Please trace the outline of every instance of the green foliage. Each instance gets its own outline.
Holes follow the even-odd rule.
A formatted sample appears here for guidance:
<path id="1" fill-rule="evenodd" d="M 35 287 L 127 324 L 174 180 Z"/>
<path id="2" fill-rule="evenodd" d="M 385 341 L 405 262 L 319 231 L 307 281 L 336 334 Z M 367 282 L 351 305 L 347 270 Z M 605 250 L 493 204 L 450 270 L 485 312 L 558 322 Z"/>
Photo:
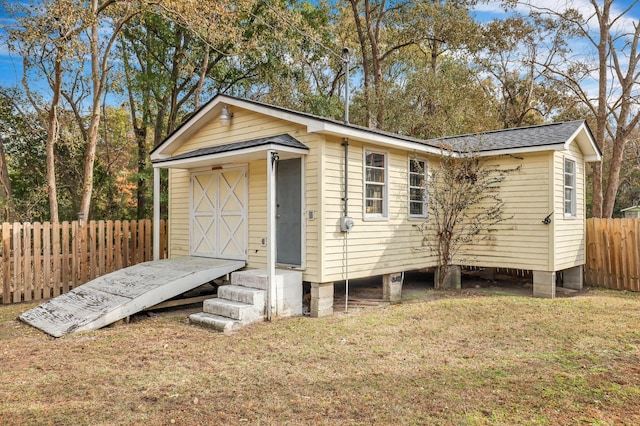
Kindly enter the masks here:
<path id="1" fill-rule="evenodd" d="M 4 148 L 5 159 L 13 192 L 14 214 L 12 219 L 20 221 L 31 221 L 35 218 L 47 218 L 48 212 L 48 202 L 46 193 L 45 166 L 45 156 L 44 147 L 46 136 L 45 131 L 33 114 L 23 114 L 16 108 L 16 104 L 20 104 L 21 95 L 18 91 L 4 88 L 0 90 L 0 135 Z M 2 210 L 7 211 L 10 200 L 2 199 Z"/>
<path id="2" fill-rule="evenodd" d="M 387 130 L 421 138 L 436 138 L 450 135 L 472 133 L 499 128 L 499 120 L 495 111 L 495 100 L 489 96 L 485 87 L 486 82 L 478 81 L 473 70 L 464 65 L 449 59 L 443 59 L 436 73 L 426 72 L 417 67 L 412 70 L 405 71 L 407 82 L 402 86 L 395 86 L 390 92 L 386 115 Z"/>
<path id="3" fill-rule="evenodd" d="M 151 211 L 151 168 L 147 154 L 212 96 L 222 92 L 336 119 L 342 119 L 345 69 L 341 52 L 343 47 L 351 48 L 351 122 L 420 138 L 431 138 L 553 121 L 596 117 L 597 105 L 586 97 L 580 83 L 590 76 L 594 64 L 572 58 L 572 37 L 584 34 L 585 19 L 574 10 L 524 15 L 512 13 L 506 18 L 482 24 L 473 15 L 475 0 L 398 2 L 368 1 L 333 2 L 296 0 L 216 0 L 188 1 L 178 0 L 98 2 L 106 8 L 95 14 L 84 0 L 32 0 L 11 6 L 7 1 L 4 9 L 18 18 L 14 27 L 5 34 L 10 50 L 25 59 L 24 93 L 14 99 L 14 105 L 1 112 L 5 134 L 12 136 L 6 144 L 9 171 L 14 190 L 16 214 L 22 218 L 48 218 L 44 142 L 49 140 L 54 147 L 61 220 L 75 218 L 81 203 L 89 123 L 96 120 L 90 113 L 95 87 L 90 77 L 91 26 L 100 19 L 99 52 L 107 52 L 109 38 L 120 31 L 110 55 L 100 59 L 105 63 L 103 101 L 111 107 L 101 110 L 91 211 L 92 216 L 148 217 Z M 630 100 L 626 125 L 616 126 L 614 121 L 589 120 L 595 130 L 608 122 L 609 140 L 631 141 L 639 121 L 633 117 L 636 83 L 620 102 L 611 102 L 612 110 Z M 616 210 L 632 202 L 639 189 L 633 145 L 624 152 L 628 159 L 620 168 L 620 197 Z M 57 76 L 61 78 L 61 99 L 53 106 L 51 92 L 40 91 L 37 85 L 51 86 Z M 59 133 L 46 134 L 51 110 L 56 107 Z M 607 148 L 601 136 L 606 159 L 620 159 L 620 151 Z M 634 44 L 604 46 L 613 59 L 612 47 L 628 53 Z M 605 165 L 605 173 L 617 171 Z M 631 33 L 624 40 L 633 41 Z"/>

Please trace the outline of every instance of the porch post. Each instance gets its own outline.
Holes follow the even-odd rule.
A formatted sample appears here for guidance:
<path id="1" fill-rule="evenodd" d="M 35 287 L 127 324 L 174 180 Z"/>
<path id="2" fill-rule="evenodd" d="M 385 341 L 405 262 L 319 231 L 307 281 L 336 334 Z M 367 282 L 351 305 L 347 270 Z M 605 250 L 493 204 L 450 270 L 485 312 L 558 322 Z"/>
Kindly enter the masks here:
<path id="1" fill-rule="evenodd" d="M 153 212 L 153 260 L 160 260 L 160 170 L 158 167 L 154 167 L 153 195 L 154 197 Z"/>
<path id="2" fill-rule="evenodd" d="M 276 237 L 275 220 L 276 210 L 275 173 L 276 163 L 278 159 L 278 155 L 276 151 L 270 150 L 267 153 L 267 247 L 267 275 L 268 279 L 267 300 L 267 320 L 271 320 L 273 316 L 277 315 L 276 309 L 275 274 Z"/>

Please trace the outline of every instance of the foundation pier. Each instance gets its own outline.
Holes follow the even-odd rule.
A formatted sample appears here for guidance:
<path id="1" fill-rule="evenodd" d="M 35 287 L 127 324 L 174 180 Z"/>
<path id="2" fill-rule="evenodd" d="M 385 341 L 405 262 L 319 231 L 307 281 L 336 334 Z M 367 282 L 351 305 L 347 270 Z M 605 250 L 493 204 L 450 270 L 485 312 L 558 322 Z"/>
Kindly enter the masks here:
<path id="1" fill-rule="evenodd" d="M 310 314 L 311 317 L 323 317 L 333 315 L 334 289 L 334 282 L 322 283 L 311 282 L 311 289 Z"/>

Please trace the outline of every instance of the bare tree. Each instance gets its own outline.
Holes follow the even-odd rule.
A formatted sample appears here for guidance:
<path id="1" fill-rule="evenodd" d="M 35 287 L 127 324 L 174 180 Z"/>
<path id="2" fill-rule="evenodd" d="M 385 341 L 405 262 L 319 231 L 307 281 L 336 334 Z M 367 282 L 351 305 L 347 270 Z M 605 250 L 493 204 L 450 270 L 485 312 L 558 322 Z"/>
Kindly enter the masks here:
<path id="1" fill-rule="evenodd" d="M 460 152 L 444 147 L 439 164 L 430 170 L 427 194 L 428 198 L 429 219 L 416 227 L 423 235 L 422 245 L 437 256 L 436 288 L 444 288 L 448 277 L 452 269 L 454 259 L 466 245 L 482 242 L 493 232 L 497 230 L 496 226 L 511 217 L 504 217 L 504 202 L 500 195 L 500 184 L 510 175 L 521 168 L 501 168 L 489 158 L 481 157 L 477 150 L 467 150 Z"/>
<path id="2" fill-rule="evenodd" d="M 611 217 L 620 183 L 620 175 L 626 148 L 634 131 L 640 124 L 640 52 L 638 44 L 640 40 L 640 22 L 630 14 L 638 6 L 638 0 L 625 3 L 612 0 L 589 0 L 590 10 L 580 11 L 575 9 L 557 10 L 529 5 L 536 13 L 554 17 L 575 28 L 578 34 L 594 48 L 597 59 L 593 64 L 581 58 L 565 56 L 562 61 L 546 65 L 547 70 L 562 84 L 566 86 L 591 112 L 595 118 L 595 137 L 598 144 L 605 149 L 611 143 L 610 157 L 604 159 L 608 164 L 608 172 L 604 175 L 602 162 L 592 163 L 593 196 L 592 217 Z M 595 97 L 588 89 L 588 82 L 594 80 L 594 75 L 597 82 L 597 93 Z"/>

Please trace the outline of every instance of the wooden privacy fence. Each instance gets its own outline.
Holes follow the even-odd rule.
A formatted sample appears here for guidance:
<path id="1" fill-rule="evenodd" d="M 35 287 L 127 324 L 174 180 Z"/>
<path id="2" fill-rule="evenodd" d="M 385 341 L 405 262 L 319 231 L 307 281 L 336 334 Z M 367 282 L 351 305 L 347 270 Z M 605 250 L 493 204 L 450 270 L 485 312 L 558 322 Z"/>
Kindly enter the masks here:
<path id="1" fill-rule="evenodd" d="M 0 295 L 4 304 L 42 300 L 57 296 L 104 274 L 145 261 L 152 260 L 152 220 L 132 221 L 91 221 L 81 226 L 77 221 L 54 224 L 48 223 L 3 223 L 0 232 L 1 247 L 0 254 L 0 276 L 2 280 Z M 160 231 L 160 258 L 166 258 L 166 222 L 162 220 Z"/>
<path id="2" fill-rule="evenodd" d="M 636 291 L 640 291 L 640 219 L 599 219 L 593 218 L 586 221 L 586 252 L 585 285 L 599 286 L 614 289 Z"/>

